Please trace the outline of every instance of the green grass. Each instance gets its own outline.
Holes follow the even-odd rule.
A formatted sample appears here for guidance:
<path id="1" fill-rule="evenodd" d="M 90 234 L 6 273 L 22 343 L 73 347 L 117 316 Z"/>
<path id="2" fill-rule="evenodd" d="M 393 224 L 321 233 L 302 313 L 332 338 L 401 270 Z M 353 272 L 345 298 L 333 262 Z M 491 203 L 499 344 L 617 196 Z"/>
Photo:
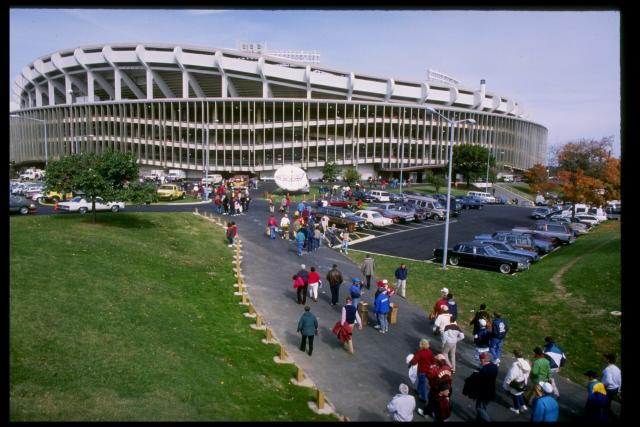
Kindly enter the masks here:
<path id="1" fill-rule="evenodd" d="M 249 328 L 252 321 L 241 314 L 247 310 L 233 294 L 232 252 L 224 243 L 223 230 L 190 213 L 122 213 L 118 214 L 98 213 L 98 223 L 92 226 L 90 218 L 78 216 L 48 216 L 10 217 L 10 419 L 14 421 L 91 420 L 129 421 L 134 420 L 250 420 L 288 421 L 331 420 L 335 417 L 315 415 L 306 404 L 315 398 L 313 390 L 290 385 L 290 379 L 296 375 L 294 365 L 276 365 L 272 358 L 278 354 L 278 346 L 261 344 L 264 333 Z"/>
<path id="2" fill-rule="evenodd" d="M 480 304 L 485 302 L 490 310 L 500 310 L 511 327 L 504 345 L 504 353 L 518 347 L 531 358 L 535 346 L 544 344 L 544 337 L 551 335 L 564 350 L 569 361 L 561 373 L 578 384 L 584 381 L 583 372 L 589 368 L 599 372 L 604 366 L 602 354 L 611 351 L 617 353 L 621 364 L 621 317 L 614 317 L 609 312 L 621 310 L 621 268 L 620 221 L 610 221 L 601 225 L 588 235 L 579 238 L 575 244 L 561 248 L 531 267 L 529 271 L 507 276 L 491 271 L 449 267 L 443 272 L 441 263 L 414 262 L 392 257 L 374 256 L 377 268 L 376 278 L 388 278 L 393 284 L 393 273 L 401 261 L 405 262 L 409 270 L 407 285 L 407 297 L 426 311 L 432 308 L 439 296 L 439 289 L 446 286 L 453 293 L 458 304 L 459 322 L 468 334 L 470 330 L 469 321 Z M 366 254 L 350 250 L 349 256 L 360 265 Z M 567 266 L 558 287 L 551 280 L 555 274 Z"/>

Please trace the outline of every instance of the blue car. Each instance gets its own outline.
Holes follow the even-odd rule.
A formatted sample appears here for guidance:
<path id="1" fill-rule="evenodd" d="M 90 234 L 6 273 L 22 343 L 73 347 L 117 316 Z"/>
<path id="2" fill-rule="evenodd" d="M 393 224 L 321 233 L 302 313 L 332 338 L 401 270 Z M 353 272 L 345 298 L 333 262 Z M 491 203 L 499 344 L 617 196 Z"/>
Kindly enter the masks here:
<path id="1" fill-rule="evenodd" d="M 461 196 L 455 199 L 461 204 L 461 205 L 463 209 L 482 209 L 484 205 L 485 204 L 483 200 L 472 196 Z"/>
<path id="2" fill-rule="evenodd" d="M 540 258 L 536 251 L 528 250 L 515 247 L 506 242 L 497 240 L 492 240 L 489 239 L 485 240 L 478 240 L 483 244 L 492 246 L 500 253 L 512 255 L 521 257 L 526 259 L 530 262 L 537 262 Z"/>

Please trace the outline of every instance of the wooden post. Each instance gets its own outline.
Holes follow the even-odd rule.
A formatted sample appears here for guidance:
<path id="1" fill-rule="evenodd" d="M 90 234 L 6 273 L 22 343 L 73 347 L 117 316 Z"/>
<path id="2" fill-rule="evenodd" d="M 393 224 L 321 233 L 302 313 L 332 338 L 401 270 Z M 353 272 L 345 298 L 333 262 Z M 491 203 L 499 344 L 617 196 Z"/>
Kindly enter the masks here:
<path id="1" fill-rule="evenodd" d="M 323 392 L 319 389 L 317 391 L 317 406 L 319 410 L 324 409 L 325 403 L 325 397 Z"/>
<path id="2" fill-rule="evenodd" d="M 266 341 L 271 341 L 272 339 L 272 332 L 270 328 L 266 328 Z"/>
<path id="3" fill-rule="evenodd" d="M 287 355 L 285 349 L 283 345 L 280 345 L 280 356 L 279 356 L 281 360 L 285 360 Z"/>
<path id="4" fill-rule="evenodd" d="M 296 380 L 299 384 L 300 383 L 304 380 L 304 374 L 303 370 L 299 367 L 297 369 L 296 376 Z"/>
<path id="5" fill-rule="evenodd" d="M 262 319 L 261 315 L 257 314 L 256 317 L 256 327 L 262 327 Z"/>
<path id="6" fill-rule="evenodd" d="M 255 310 L 253 304 L 249 304 L 249 314 L 255 314 Z"/>
<path id="7" fill-rule="evenodd" d="M 248 304 L 247 298 L 247 294 L 243 292 L 242 291 L 241 302 L 243 304 Z"/>
<path id="8" fill-rule="evenodd" d="M 196 214 L 200 213 L 198 211 L 198 209 L 197 206 L 194 210 L 195 214 Z"/>

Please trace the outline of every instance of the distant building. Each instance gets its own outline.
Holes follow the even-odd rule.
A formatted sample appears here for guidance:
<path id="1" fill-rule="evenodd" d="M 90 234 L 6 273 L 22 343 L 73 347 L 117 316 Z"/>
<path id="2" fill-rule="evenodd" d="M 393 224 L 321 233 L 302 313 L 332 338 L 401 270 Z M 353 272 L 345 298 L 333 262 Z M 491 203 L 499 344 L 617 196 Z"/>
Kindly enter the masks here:
<path id="1" fill-rule="evenodd" d="M 134 154 L 143 170 L 180 168 L 190 177 L 202 177 L 205 168 L 211 173 L 249 173 L 260 176 L 271 176 L 281 165 L 290 164 L 306 169 L 310 178 L 319 177 L 326 162 L 334 162 L 341 167 L 356 166 L 363 177 L 395 173 L 402 167 L 407 173 L 420 173 L 432 168 L 446 166 L 450 127 L 442 119 L 428 114 L 426 107 L 432 107 L 451 120 L 474 118 L 478 124 L 455 126 L 453 136 L 454 144 L 470 143 L 490 148 L 497 156 L 497 165 L 524 170 L 536 163 L 545 163 L 547 152 L 547 128 L 522 117 L 523 108 L 514 99 L 486 91 L 484 82 L 477 88 L 451 86 L 436 82 L 403 80 L 339 70 L 248 51 L 178 45 L 124 43 L 64 49 L 42 57 L 25 66 L 13 85 L 13 99 L 19 106 L 10 120 L 10 160 L 18 164 L 44 160 L 44 128 L 46 123 L 49 160 L 80 152 L 113 149 Z"/>

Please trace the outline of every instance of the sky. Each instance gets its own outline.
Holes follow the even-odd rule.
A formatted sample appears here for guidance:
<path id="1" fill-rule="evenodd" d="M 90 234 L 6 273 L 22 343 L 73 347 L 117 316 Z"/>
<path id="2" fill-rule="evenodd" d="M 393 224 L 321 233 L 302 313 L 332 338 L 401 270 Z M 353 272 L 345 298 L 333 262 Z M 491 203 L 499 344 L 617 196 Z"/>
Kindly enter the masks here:
<path id="1" fill-rule="evenodd" d="M 478 88 L 481 79 L 485 79 L 487 91 L 514 99 L 529 113 L 526 118 L 547 127 L 549 152 L 571 141 L 614 136 L 613 156 L 620 157 L 620 13 L 614 10 L 609 11 L 391 10 L 258 10 L 152 9 L 51 9 L 15 8 L 10 10 L 10 50 L 9 97 L 15 79 L 24 67 L 40 57 L 57 51 L 86 45 L 128 42 L 185 44 L 218 48 L 235 48 L 238 42 L 263 42 L 272 50 L 306 50 L 320 52 L 320 65 L 345 71 L 424 82 L 429 68 L 445 73 L 459 80 L 464 87 Z M 9 98 L 11 110 L 16 107 Z"/>

